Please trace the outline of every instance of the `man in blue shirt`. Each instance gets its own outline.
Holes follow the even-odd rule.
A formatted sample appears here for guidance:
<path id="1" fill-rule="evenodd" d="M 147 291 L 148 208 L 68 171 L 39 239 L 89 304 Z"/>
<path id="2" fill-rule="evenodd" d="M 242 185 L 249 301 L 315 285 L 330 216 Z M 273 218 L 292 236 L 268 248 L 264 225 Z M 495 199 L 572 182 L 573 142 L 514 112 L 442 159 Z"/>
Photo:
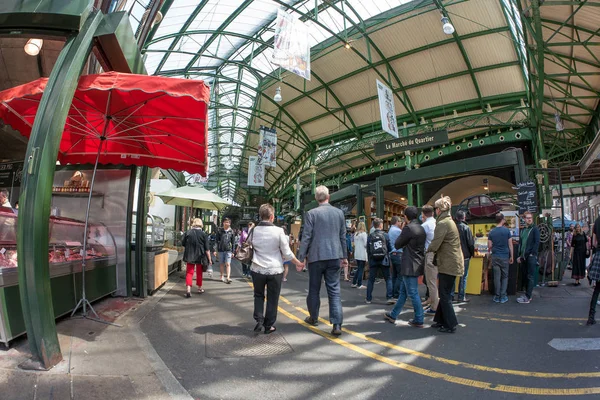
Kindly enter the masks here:
<path id="1" fill-rule="evenodd" d="M 395 243 L 402 231 L 402 219 L 398 216 L 393 216 L 391 220 L 391 226 L 388 232 L 388 235 L 391 246 L 389 254 L 392 268 L 392 272 L 393 300 L 396 301 L 399 295 L 401 280 L 402 282 L 400 271 L 402 259 L 402 249 L 395 249 Z"/>
<path id="2" fill-rule="evenodd" d="M 492 266 L 494 277 L 494 284 L 495 294 L 493 301 L 497 303 L 504 303 L 508 302 L 507 290 L 509 265 L 513 263 L 513 248 L 511 234 L 510 230 L 504 226 L 506 222 L 503 213 L 497 213 L 496 218 L 497 226 L 491 230 L 488 236 L 488 253 L 491 253 Z"/>

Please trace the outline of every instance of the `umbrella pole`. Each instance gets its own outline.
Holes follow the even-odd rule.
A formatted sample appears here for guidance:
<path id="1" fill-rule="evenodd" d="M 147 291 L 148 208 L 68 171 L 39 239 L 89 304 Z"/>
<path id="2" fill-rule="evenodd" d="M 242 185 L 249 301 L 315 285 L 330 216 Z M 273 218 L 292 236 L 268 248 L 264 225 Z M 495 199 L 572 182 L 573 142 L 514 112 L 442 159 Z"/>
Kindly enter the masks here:
<path id="1" fill-rule="evenodd" d="M 121 327 L 121 325 L 104 320 L 100 318 L 86 297 L 86 290 L 85 277 L 86 267 L 87 245 L 89 218 L 89 214 L 91 206 L 91 202 L 95 180 L 98 165 L 102 147 L 103 141 L 101 141 L 98 151 L 97 157 L 94 166 L 91 180 L 85 217 L 83 242 L 82 259 L 82 297 L 72 312 L 71 317 L 73 317 L 77 310 L 82 306 L 82 311 L 81 318 L 88 319 L 98 322 L 110 325 Z M 89 317 L 88 314 L 87 307 L 91 310 L 95 317 L 96 318 Z"/>

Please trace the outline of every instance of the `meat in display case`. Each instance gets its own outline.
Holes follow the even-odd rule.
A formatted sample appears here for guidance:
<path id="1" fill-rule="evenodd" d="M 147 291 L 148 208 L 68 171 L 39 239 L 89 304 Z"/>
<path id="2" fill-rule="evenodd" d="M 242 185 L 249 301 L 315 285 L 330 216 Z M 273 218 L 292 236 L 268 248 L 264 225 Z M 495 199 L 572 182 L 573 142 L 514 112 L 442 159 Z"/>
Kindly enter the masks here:
<path id="1" fill-rule="evenodd" d="M 83 250 L 82 244 L 85 226 L 83 221 L 59 217 L 51 217 L 49 223 L 49 246 L 48 253 L 50 281 L 54 313 L 56 317 L 66 314 L 73 309 L 81 297 L 82 283 L 81 277 Z M 6 343 L 26 331 L 22 313 L 18 285 L 18 266 L 16 237 L 18 216 L 9 209 L 0 209 L 0 343 Z M 89 299 L 93 301 L 116 291 L 117 287 L 116 270 L 116 244 L 112 235 L 105 225 L 90 223 L 88 227 L 88 247 L 86 257 L 86 292 Z"/>

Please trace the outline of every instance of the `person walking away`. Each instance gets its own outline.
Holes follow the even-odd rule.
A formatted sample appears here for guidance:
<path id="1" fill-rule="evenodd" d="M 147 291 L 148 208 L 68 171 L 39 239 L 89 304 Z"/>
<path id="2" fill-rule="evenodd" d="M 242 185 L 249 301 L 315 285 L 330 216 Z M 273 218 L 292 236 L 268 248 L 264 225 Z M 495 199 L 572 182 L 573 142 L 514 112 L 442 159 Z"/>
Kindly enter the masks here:
<path id="1" fill-rule="evenodd" d="M 307 296 L 307 307 L 310 315 L 304 321 L 315 327 L 318 323 L 320 304 L 320 291 L 322 279 L 324 278 L 329 300 L 329 315 L 330 321 L 333 326 L 332 335 L 339 336 L 342 332 L 343 314 L 340 293 L 340 279 L 339 268 L 347 265 L 347 252 L 345 236 L 346 231 L 344 213 L 339 209 L 329 205 L 329 189 L 325 186 L 318 186 L 315 191 L 315 198 L 319 206 L 307 212 L 305 216 L 304 227 L 298 258 L 301 261 L 307 260 L 309 277 L 309 292 Z"/>
<path id="2" fill-rule="evenodd" d="M 517 299 L 517 302 L 521 304 L 527 304 L 531 302 L 533 293 L 535 275 L 537 272 L 537 267 L 538 263 L 537 259 L 540 240 L 540 232 L 533 222 L 533 214 L 527 211 L 524 216 L 526 226 L 521 232 L 520 237 L 518 262 L 523 269 L 526 285 L 526 290 L 525 294 Z"/>
<path id="3" fill-rule="evenodd" d="M 392 298 L 392 281 L 390 275 L 389 250 L 391 246 L 388 235 L 382 229 L 383 221 L 376 217 L 373 222 L 375 231 L 368 236 L 367 245 L 369 264 L 369 278 L 367 286 L 366 303 L 371 305 L 372 299 L 372 293 L 378 269 L 382 272 L 386 285 L 386 292 L 387 304 L 394 304 L 395 302 Z"/>
<path id="4" fill-rule="evenodd" d="M 464 275 L 464 260 L 460 244 L 460 236 L 456 225 L 450 216 L 451 204 L 451 199 L 447 196 L 443 196 L 435 202 L 435 210 L 437 217 L 434 238 L 427 251 L 431 253 L 435 253 L 435 258 L 439 274 L 439 294 L 440 298 L 434 319 L 435 324 L 431 327 L 438 327 L 440 332 L 449 333 L 455 333 L 458 323 L 452 303 L 451 291 L 455 284 L 456 277 Z"/>
<path id="5" fill-rule="evenodd" d="M 203 226 L 203 221 L 199 218 L 195 218 L 192 223 L 192 228 L 183 234 L 182 241 L 184 248 L 183 262 L 186 262 L 186 297 L 190 298 L 193 281 L 194 269 L 196 273 L 196 282 L 198 289 L 198 293 L 204 293 L 202 278 L 203 276 L 203 266 L 208 266 L 211 262 L 209 239 L 207 234 L 202 230 Z"/>
<path id="6" fill-rule="evenodd" d="M 250 233 L 255 226 L 255 224 L 252 220 L 248 224 L 247 228 L 243 229 L 240 235 L 239 247 L 240 246 L 241 246 L 247 239 Z M 242 262 L 242 268 L 243 276 L 247 278 L 251 277 L 250 269 L 250 265 L 248 264 L 243 264 Z"/>
<path id="7" fill-rule="evenodd" d="M 572 270 L 570 255 L 572 244 L 573 233 L 574 231 L 575 226 L 573 224 L 569 226 L 569 230 L 566 232 L 565 237 L 565 249 L 564 247 L 565 261 L 566 261 L 568 266 L 567 269 Z"/>
<path id="8" fill-rule="evenodd" d="M 431 205 L 425 205 L 422 209 L 422 218 L 423 222 L 422 226 L 426 234 L 425 251 L 425 282 L 428 289 L 429 296 L 428 300 L 429 308 L 424 312 L 429 315 L 435 315 L 439 302 L 438 277 L 438 268 L 434 262 L 434 253 L 426 253 L 434 237 L 434 233 L 436 228 L 436 221 L 433 215 L 435 211 Z"/>
<path id="9" fill-rule="evenodd" d="M 366 232 L 366 226 L 364 221 L 359 222 L 357 230 L 354 236 L 354 242 L 355 246 L 354 251 L 354 255 L 357 265 L 357 269 L 355 273 L 351 287 L 361 289 L 366 289 L 366 286 L 362 285 L 363 276 L 366 263 L 368 259 L 367 254 L 367 244 L 368 236 Z"/>
<path id="10" fill-rule="evenodd" d="M 418 211 L 416 207 L 410 206 L 404 212 L 404 218 L 407 223 L 404 227 L 394 246 L 397 249 L 403 248 L 401 271 L 400 290 L 398 299 L 392 311 L 384 314 L 384 319 L 391 323 L 395 323 L 398 316 L 402 310 L 407 298 L 410 297 L 414 310 L 414 318 L 409 321 L 409 325 L 416 327 L 423 327 L 424 313 L 418 291 L 418 278 L 423 274 L 425 267 L 425 250 L 426 234 L 424 229 L 419 223 L 418 218 Z"/>
<path id="11" fill-rule="evenodd" d="M 589 253 L 588 240 L 586 235 L 582 230 L 581 226 L 579 224 L 575 227 L 575 231 L 572 240 L 572 246 L 570 250 L 570 257 L 572 264 L 572 272 L 571 276 L 575 281 L 574 286 L 580 286 L 580 279 L 585 278 L 586 272 L 586 258 Z"/>
<path id="12" fill-rule="evenodd" d="M 492 269 L 494 278 L 494 288 L 495 294 L 492 300 L 496 303 L 504 303 L 508 302 L 507 292 L 509 265 L 513 263 L 513 249 L 511 233 L 509 229 L 504 226 L 506 221 L 502 212 L 495 215 L 497 226 L 492 229 L 488 235 L 488 252 L 491 256 Z"/>
<path id="13" fill-rule="evenodd" d="M 402 230 L 402 217 L 397 216 L 393 216 L 391 220 L 391 225 L 388 233 L 389 241 L 391 245 L 389 255 L 391 267 L 392 283 L 392 297 L 395 304 L 399 296 L 401 281 L 401 271 L 402 253 L 402 249 L 397 249 L 395 246 L 396 240 L 400 237 Z"/>
<path id="14" fill-rule="evenodd" d="M 283 264 L 284 260 L 290 260 L 298 267 L 303 268 L 303 264 L 294 255 L 289 246 L 289 239 L 281 228 L 274 225 L 274 208 L 269 204 L 262 204 L 259 209 L 260 222 L 254 229 L 251 239 L 253 250 L 253 257 L 250 269 L 252 276 L 254 291 L 254 311 L 253 316 L 256 322 L 254 332 L 259 333 L 264 329 L 265 335 L 276 331 L 275 323 L 277 318 L 277 312 L 284 269 Z M 266 312 L 264 307 L 265 299 L 265 288 L 267 301 Z"/>
<path id="15" fill-rule="evenodd" d="M 213 256 L 217 256 L 217 251 L 221 275 L 221 281 L 230 284 L 231 282 L 230 276 L 231 270 L 231 264 L 232 252 L 234 247 L 235 239 L 234 233 L 230 226 L 232 221 L 228 218 L 223 219 L 223 227 L 219 229 L 216 235 L 216 249 Z"/>
<path id="16" fill-rule="evenodd" d="M 292 262 L 288 260 L 289 261 L 284 261 L 283 265 L 284 269 L 283 277 L 282 281 L 287 283 L 287 277 L 289 273 L 289 266 Z M 287 239 L 289 245 L 291 250 L 291 243 L 289 235 L 287 234 L 287 230 L 285 226 L 281 227 Z"/>
<path id="17" fill-rule="evenodd" d="M 595 316 L 596 308 L 598 300 L 600 293 L 600 285 L 598 282 L 600 279 L 600 252 L 596 251 L 593 256 L 593 257 L 588 274 L 588 278 L 592 281 L 596 281 L 596 283 L 591 299 L 590 303 L 588 320 L 587 321 L 587 325 L 593 325 L 596 323 Z M 595 224 L 599 222 L 600 218 L 599 216 L 594 225 L 594 228 L 598 228 Z M 593 237 L 596 241 L 592 242 L 597 245 L 597 238 Z"/>
<path id="18" fill-rule="evenodd" d="M 459 287 L 458 302 L 467 302 L 470 300 L 466 298 L 466 289 L 470 260 L 475 254 L 474 243 L 474 239 L 469 225 L 465 223 L 466 216 L 464 211 L 459 210 L 456 215 L 458 229 L 460 238 L 461 248 L 464 260 L 463 264 L 464 266 L 464 274 L 462 278 L 459 278 Z"/>
<path id="19" fill-rule="evenodd" d="M 590 266 L 590 272 L 593 265 L 594 259 L 598 251 L 598 236 L 600 233 L 600 214 L 596 219 L 592 227 L 592 260 Z M 588 279 L 590 286 L 594 287 L 598 284 L 597 279 L 592 279 L 588 271 Z"/>

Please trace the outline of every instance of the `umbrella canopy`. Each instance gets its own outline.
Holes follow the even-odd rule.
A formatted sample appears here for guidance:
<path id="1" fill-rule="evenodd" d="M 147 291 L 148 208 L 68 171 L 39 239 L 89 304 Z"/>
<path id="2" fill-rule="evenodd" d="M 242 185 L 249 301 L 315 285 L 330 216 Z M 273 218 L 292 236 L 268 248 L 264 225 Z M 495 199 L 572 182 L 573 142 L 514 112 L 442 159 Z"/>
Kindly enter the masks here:
<path id="1" fill-rule="evenodd" d="M 583 224 L 582 223 L 575 220 L 571 220 L 566 218 L 564 218 L 564 225 L 565 229 L 569 229 L 571 225 L 576 226 L 574 225 L 579 225 L 583 226 Z M 560 218 L 555 218 L 552 223 L 554 229 L 561 229 L 562 226 Z"/>
<path id="2" fill-rule="evenodd" d="M 58 160 L 63 164 L 94 164 L 100 151 L 98 162 L 102 164 L 120 164 L 156 167 L 206 175 L 207 151 L 207 114 L 209 98 L 209 88 L 201 81 L 110 72 L 104 74 L 81 76 L 64 129 L 59 151 Z M 42 78 L 35 81 L 0 92 L 0 118 L 27 137 L 29 137 L 40 101 L 48 79 Z"/>
<path id="3" fill-rule="evenodd" d="M 156 196 L 160 197 L 165 204 L 213 210 L 221 210 L 231 205 L 231 204 L 217 195 L 199 186 L 185 186 L 183 187 L 175 188 L 163 193 L 156 194 Z"/>

